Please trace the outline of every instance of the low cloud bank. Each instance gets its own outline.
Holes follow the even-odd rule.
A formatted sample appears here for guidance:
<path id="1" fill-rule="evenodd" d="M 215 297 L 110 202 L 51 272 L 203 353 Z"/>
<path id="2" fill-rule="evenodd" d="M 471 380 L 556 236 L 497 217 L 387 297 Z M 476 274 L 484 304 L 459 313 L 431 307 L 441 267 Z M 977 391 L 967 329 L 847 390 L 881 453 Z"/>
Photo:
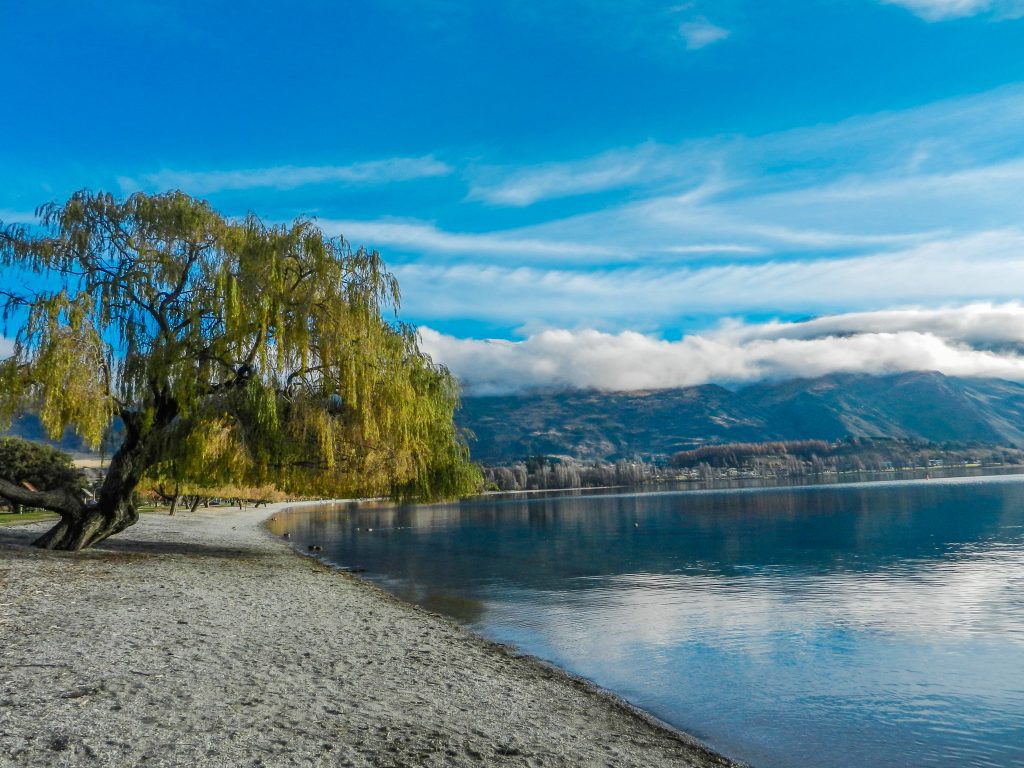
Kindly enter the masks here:
<path id="1" fill-rule="evenodd" d="M 819 376 L 839 372 L 880 374 L 911 371 L 938 371 L 951 376 L 1002 378 L 1024 382 L 1024 303 L 980 304 L 940 309 L 903 309 L 826 316 L 803 322 L 773 322 L 757 324 L 727 321 L 712 330 L 670 341 L 630 331 L 614 334 L 591 330 L 545 330 L 520 341 L 461 339 L 422 327 L 422 346 L 435 360 L 448 366 L 461 380 L 468 394 L 504 394 L 531 390 L 585 388 L 618 391 L 692 386 L 709 383 L 738 384 L 757 381 Z"/>

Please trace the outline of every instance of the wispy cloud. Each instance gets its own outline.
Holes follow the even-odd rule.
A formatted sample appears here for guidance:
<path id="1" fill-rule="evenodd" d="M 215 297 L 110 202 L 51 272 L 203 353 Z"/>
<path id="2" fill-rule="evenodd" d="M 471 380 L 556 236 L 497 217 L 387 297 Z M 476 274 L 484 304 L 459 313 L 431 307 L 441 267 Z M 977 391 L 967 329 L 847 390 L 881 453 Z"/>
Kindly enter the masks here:
<path id="1" fill-rule="evenodd" d="M 1024 346 L 1024 306 L 1018 303 L 995 305 L 986 303 L 932 310 L 901 310 L 823 317 L 811 322 L 754 324 L 726 323 L 718 329 L 670 341 L 630 331 L 612 334 L 591 330 L 545 330 L 522 341 L 459 339 L 425 328 L 421 332 L 424 350 L 449 367 L 473 394 L 491 394 L 538 389 L 591 388 L 614 391 L 635 390 L 819 376 L 836 372 L 885 373 L 925 370 L 966 377 L 992 377 L 1024 381 L 1024 357 L 1017 351 Z M 996 349 L 1010 341 L 1014 346 Z"/>
<path id="2" fill-rule="evenodd" d="M 692 51 L 701 49 L 713 44 L 724 40 L 729 37 L 730 31 L 714 24 L 704 18 L 679 24 L 679 32 L 686 44 L 687 49 Z"/>
<path id="3" fill-rule="evenodd" d="M 287 190 L 310 184 L 341 183 L 350 184 L 382 184 L 449 175 L 453 170 L 451 166 L 431 156 L 410 158 L 401 157 L 336 166 L 296 166 L 290 165 L 267 168 L 235 170 L 189 171 L 166 170 L 134 177 L 120 177 L 118 181 L 123 191 L 178 189 L 199 195 L 223 191 L 269 188 Z"/>
<path id="4" fill-rule="evenodd" d="M 1024 272 L 1024 230 L 1020 230 L 1020 201 L 1024 196 L 1024 156 L 1018 127 L 1024 122 L 1024 88 L 1016 85 L 975 96 L 764 135 L 707 137 L 672 146 L 651 141 L 586 157 L 525 166 L 471 165 L 462 171 L 469 180 L 469 196 L 510 210 L 481 212 L 479 206 L 436 205 L 438 219 L 327 217 L 319 222 L 329 232 L 383 251 L 402 281 L 409 319 L 425 324 L 471 322 L 502 328 L 593 327 L 606 331 L 682 327 L 696 317 L 773 312 L 790 315 L 879 308 L 887 305 L 1010 299 L 1019 294 L 1010 276 Z M 452 170 L 427 156 L 400 173 L 385 163 L 342 167 L 337 178 L 384 180 Z M 606 194 L 527 210 L 531 203 L 596 192 Z M 215 176 L 198 184 L 242 184 Z M 268 183 L 282 169 L 269 169 L 258 183 Z M 311 169 L 289 169 L 307 180 Z"/>
<path id="5" fill-rule="evenodd" d="M 603 200 L 588 212 L 543 222 L 505 234 L 523 239 L 598 244 L 614 252 L 609 261 L 668 263 L 674 254 L 683 262 L 695 256 L 789 259 L 794 253 L 845 254 L 882 249 L 898 249 L 932 240 L 969 236 L 981 230 L 1017 225 L 1020 200 L 1024 192 L 1024 156 L 1019 143 L 1019 126 L 1024 120 L 1024 92 L 1018 86 L 898 112 L 858 117 L 832 125 L 809 127 L 755 137 L 718 137 L 669 146 L 648 142 L 631 149 L 621 148 L 580 160 L 514 168 L 491 167 L 474 172 L 470 196 L 498 205 L 523 206 L 554 198 L 619 189 L 629 194 L 610 204 Z"/>
<path id="6" fill-rule="evenodd" d="M 441 252 L 452 254 L 488 255 L 529 257 L 564 256 L 579 257 L 609 255 L 610 248 L 592 244 L 569 242 L 552 239 L 525 238 L 511 233 L 459 233 L 442 231 L 430 223 L 392 219 L 368 220 L 337 220 L 325 219 L 317 222 L 327 234 L 344 236 L 348 241 L 376 248 L 390 246 L 394 248 L 428 252 Z"/>
<path id="7" fill-rule="evenodd" d="M 1007 277 L 1024 273 L 1024 231 L 1001 230 L 960 238 L 931 242 L 894 252 L 795 261 L 773 260 L 762 263 L 735 262 L 688 266 L 646 266 L 585 269 L 522 267 L 472 263 L 454 265 L 402 264 L 395 268 L 407 296 L 405 310 L 425 323 L 468 317 L 503 326 L 627 328 L 675 327 L 682 317 L 761 313 L 819 313 L 896 305 L 959 302 L 986 299 L 1010 300 L 1020 295 L 1016 281 Z"/>
<path id="8" fill-rule="evenodd" d="M 14 347 L 13 345 L 13 341 L 2 336 L 0 336 L 0 359 L 10 356 L 13 352 Z"/>
<path id="9" fill-rule="evenodd" d="M 1024 14 L 1024 3 L 1019 0 L 882 0 L 886 4 L 899 5 L 928 21 L 942 21 L 985 14 L 990 14 L 1000 19 L 1017 18 Z"/>
<path id="10" fill-rule="evenodd" d="M 1024 91 L 1015 87 L 899 112 L 860 117 L 835 124 L 747 138 L 736 137 L 702 140 L 674 147 L 649 143 L 572 162 L 545 164 L 502 172 L 495 168 L 474 183 L 474 194 L 491 202 L 522 205 L 567 194 L 626 186 L 633 189 L 610 204 L 602 200 L 589 211 L 500 233 L 502 238 L 534 243 L 559 242 L 563 247 L 547 249 L 547 272 L 587 262 L 594 268 L 593 282 L 603 282 L 602 267 L 643 264 L 659 270 L 654 297 L 642 298 L 630 290 L 643 272 L 616 273 L 614 279 L 625 295 L 608 309 L 620 322 L 619 306 L 662 307 L 657 295 L 662 286 L 679 287 L 675 307 L 712 295 L 723 302 L 723 311 L 745 311 L 751 267 L 761 264 L 766 273 L 793 275 L 779 287 L 781 304 L 795 312 L 789 285 L 804 287 L 804 310 L 822 309 L 817 297 L 833 294 L 833 285 L 811 287 L 800 275 L 842 280 L 846 271 L 863 262 L 885 273 L 887 253 L 899 264 L 910 248 L 923 248 L 933 261 L 914 260 L 919 274 L 907 273 L 903 284 L 884 286 L 883 293 L 900 288 L 899 301 L 958 298 L 952 279 L 940 288 L 935 275 L 965 278 L 963 299 L 987 295 L 974 289 L 977 273 L 960 260 L 961 249 L 984 243 L 1007 256 L 1018 252 L 1019 201 L 1024 193 L 1024 155 L 1019 144 L 1019 126 L 1024 119 Z M 533 289 L 524 284 L 518 304 L 524 312 L 536 307 L 542 314 L 530 322 L 551 322 L 554 308 L 564 308 L 569 297 L 546 297 L 543 303 L 533 301 Z M 584 301 L 592 296 L 580 296 L 581 315 L 554 320 L 575 325 L 590 317 Z M 723 269 L 693 273 L 693 263 L 713 261 Z M 715 281 L 711 291 L 691 290 L 697 278 Z M 849 285 L 872 295 L 857 274 Z M 506 264 L 479 254 L 481 267 Z M 581 248 L 576 256 L 565 252 L 566 243 Z M 488 312 L 501 305 L 502 287 Z M 978 251 L 981 264 L 991 261 L 989 253 Z M 538 264 L 525 253 L 519 264 Z M 761 297 L 773 296 L 768 286 L 762 286 Z M 832 269 L 826 259 L 841 262 Z"/>
<path id="11" fill-rule="evenodd" d="M 637 147 L 609 151 L 583 161 L 547 164 L 510 172 L 502 168 L 476 169 L 468 198 L 506 206 L 528 206 L 540 200 L 584 194 L 625 187 L 640 183 L 647 184 L 668 174 L 675 175 L 675 169 L 661 162 L 665 150 L 652 142 Z"/>

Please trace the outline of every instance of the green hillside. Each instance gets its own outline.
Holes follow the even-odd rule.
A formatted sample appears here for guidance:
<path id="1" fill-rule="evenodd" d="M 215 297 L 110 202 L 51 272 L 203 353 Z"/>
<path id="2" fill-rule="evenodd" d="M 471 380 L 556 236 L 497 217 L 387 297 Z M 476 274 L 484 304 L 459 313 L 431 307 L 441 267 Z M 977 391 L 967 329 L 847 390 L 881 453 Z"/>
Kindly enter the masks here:
<path id="1" fill-rule="evenodd" d="M 458 422 L 477 436 L 470 444 L 475 460 L 501 464 L 535 454 L 611 460 L 636 455 L 666 455 L 708 444 L 809 439 L 835 440 L 847 437 L 892 438 L 944 442 L 1024 445 L 1024 385 L 993 379 L 956 379 L 936 373 L 908 373 L 884 376 L 838 374 L 815 379 L 753 385 L 736 391 L 713 385 L 681 389 L 612 393 L 589 391 L 465 398 Z"/>

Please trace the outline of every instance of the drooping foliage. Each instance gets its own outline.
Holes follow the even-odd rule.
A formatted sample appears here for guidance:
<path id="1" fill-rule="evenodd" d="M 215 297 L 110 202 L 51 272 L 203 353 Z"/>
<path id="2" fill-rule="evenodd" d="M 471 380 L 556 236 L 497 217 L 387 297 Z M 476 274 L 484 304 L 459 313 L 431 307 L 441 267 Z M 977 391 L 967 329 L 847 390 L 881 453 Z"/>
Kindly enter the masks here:
<path id="1" fill-rule="evenodd" d="M 399 301 L 399 287 L 376 251 L 351 248 L 343 239 L 327 237 L 312 221 L 300 219 L 287 226 L 268 225 L 252 214 L 240 220 L 225 219 L 206 203 L 178 192 L 152 196 L 136 194 L 124 200 L 82 191 L 63 204 L 40 208 L 41 228 L 0 227 L 0 265 L 40 276 L 38 292 L 5 291 L 4 321 L 17 327 L 13 356 L 0 362 L 0 423 L 25 410 L 35 410 L 51 435 L 70 426 L 96 446 L 116 415 L 125 423 L 123 440 L 110 466 L 117 474 L 119 455 L 129 471 L 122 484 L 134 487 L 143 476 L 208 485 L 272 485 L 289 493 L 309 495 L 369 494 L 427 498 L 456 495 L 472 490 L 480 479 L 451 420 L 459 395 L 454 377 L 419 351 L 415 329 L 385 319 Z"/>

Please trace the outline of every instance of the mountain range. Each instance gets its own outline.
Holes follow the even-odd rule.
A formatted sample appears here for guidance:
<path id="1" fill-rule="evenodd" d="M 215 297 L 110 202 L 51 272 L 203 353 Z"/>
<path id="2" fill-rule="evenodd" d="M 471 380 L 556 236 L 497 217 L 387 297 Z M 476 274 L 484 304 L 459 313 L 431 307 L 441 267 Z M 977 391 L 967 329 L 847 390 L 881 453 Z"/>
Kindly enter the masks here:
<path id="1" fill-rule="evenodd" d="M 662 456 L 708 444 L 810 439 L 835 440 L 851 437 L 907 439 L 937 443 L 975 443 L 1024 446 L 1024 384 L 997 379 L 955 378 L 932 372 L 885 375 L 834 374 L 818 378 L 756 384 L 735 390 L 716 385 L 634 392 L 572 391 L 464 398 L 457 422 L 473 434 L 469 447 L 475 460 L 491 464 L 504 464 L 537 454 L 608 460 L 641 456 Z"/>

